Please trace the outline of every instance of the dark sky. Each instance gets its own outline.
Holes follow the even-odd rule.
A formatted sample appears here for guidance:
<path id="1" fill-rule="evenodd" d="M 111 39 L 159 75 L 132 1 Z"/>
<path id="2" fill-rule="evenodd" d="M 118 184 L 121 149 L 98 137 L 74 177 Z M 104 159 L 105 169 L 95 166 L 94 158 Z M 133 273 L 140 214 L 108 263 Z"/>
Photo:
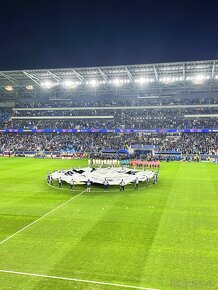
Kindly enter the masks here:
<path id="1" fill-rule="evenodd" d="M 0 18 L 0 70 L 45 68 L 111 65 L 147 63 L 194 60 L 218 59 L 218 1 L 166 0 L 147 0 L 118 1 L 111 0 L 93 1 L 76 0 L 48 1 L 32 0 L 24 1 L 20 0 L 12 1 L 1 1 Z"/>

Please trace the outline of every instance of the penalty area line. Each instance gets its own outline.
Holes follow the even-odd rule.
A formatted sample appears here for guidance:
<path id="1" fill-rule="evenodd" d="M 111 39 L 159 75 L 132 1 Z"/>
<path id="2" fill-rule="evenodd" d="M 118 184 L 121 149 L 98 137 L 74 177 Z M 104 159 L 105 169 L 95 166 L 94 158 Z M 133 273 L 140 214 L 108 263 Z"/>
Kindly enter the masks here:
<path id="1" fill-rule="evenodd" d="M 76 278 L 70 278 L 58 276 L 46 275 L 42 274 L 38 274 L 23 272 L 14 271 L 6 270 L 1 270 L 0 268 L 0 273 L 7 273 L 11 274 L 27 276 L 38 277 L 42 278 L 53 279 L 78 282 L 84 283 L 95 284 L 112 286 L 116 287 L 132 289 L 151 290 L 160 290 L 158 289 L 151 288 L 147 288 L 140 286 L 135 286 L 123 284 L 106 282 L 102 281 L 89 280 L 85 280 Z"/>
<path id="2" fill-rule="evenodd" d="M 20 233 L 27 229 L 41 220 L 53 212 L 62 207 L 73 200 L 74 199 L 76 198 L 86 191 L 87 190 L 83 190 L 83 191 L 76 195 L 71 198 L 58 206 L 54 208 L 48 212 L 31 223 L 24 227 L 19 230 L 13 234 L 4 239 L 5 240 L 0 241 L 0 245 L 1 245 L 15 236 Z"/>

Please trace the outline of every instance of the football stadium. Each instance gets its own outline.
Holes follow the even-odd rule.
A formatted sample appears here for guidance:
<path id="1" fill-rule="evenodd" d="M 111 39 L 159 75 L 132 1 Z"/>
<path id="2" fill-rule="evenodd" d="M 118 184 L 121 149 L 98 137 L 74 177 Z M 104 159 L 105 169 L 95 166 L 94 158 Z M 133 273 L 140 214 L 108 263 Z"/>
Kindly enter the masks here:
<path id="1" fill-rule="evenodd" d="M 0 289 L 30 290 L 35 289 L 93 289 L 97 290 L 124 289 L 170 290 L 175 289 L 218 289 L 218 254 L 217 249 L 218 225 L 218 60 L 94 67 L 0 71 L 0 264 Z"/>

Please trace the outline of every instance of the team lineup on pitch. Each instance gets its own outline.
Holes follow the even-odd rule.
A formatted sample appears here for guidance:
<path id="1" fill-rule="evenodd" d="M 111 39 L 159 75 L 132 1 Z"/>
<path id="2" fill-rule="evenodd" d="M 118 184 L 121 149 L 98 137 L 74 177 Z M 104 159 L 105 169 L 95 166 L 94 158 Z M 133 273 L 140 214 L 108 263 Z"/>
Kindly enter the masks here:
<path id="1" fill-rule="evenodd" d="M 56 170 L 52 173 L 49 172 L 47 176 L 47 181 L 49 185 L 54 186 L 54 180 L 58 181 L 58 187 L 63 189 L 63 182 L 70 184 L 70 189 L 75 191 L 75 185 L 82 185 L 82 184 L 87 186 L 87 191 L 90 191 L 93 186 L 99 189 L 99 185 L 103 185 L 104 191 L 108 191 L 110 187 L 114 188 L 119 185 L 120 191 L 124 191 L 127 185 L 134 184 L 134 189 L 138 189 L 139 185 L 149 187 L 150 182 L 154 185 L 158 182 L 159 168 L 158 166 L 158 171 L 141 170 L 135 168 L 121 167 L 113 168 L 115 167 L 98 168 L 90 167 L 80 168 L 80 166 L 77 170 L 72 168 L 68 170 L 63 169 L 61 170 Z"/>

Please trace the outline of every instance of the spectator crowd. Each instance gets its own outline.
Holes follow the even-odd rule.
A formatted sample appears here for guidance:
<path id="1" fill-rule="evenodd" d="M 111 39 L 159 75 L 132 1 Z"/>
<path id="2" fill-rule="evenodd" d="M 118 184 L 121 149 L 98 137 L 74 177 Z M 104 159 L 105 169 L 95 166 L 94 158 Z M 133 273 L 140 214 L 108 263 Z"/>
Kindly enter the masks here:
<path id="1" fill-rule="evenodd" d="M 143 145 L 153 145 L 154 150 L 159 152 L 164 151 L 170 151 L 181 152 L 184 154 L 194 154 L 198 153 L 205 154 L 218 154 L 218 133 L 197 133 L 167 134 L 150 134 L 150 135 L 142 133 L 126 133 L 122 134 L 118 133 L 44 133 L 1 133 L 0 144 L 0 151 L 10 151 L 14 152 L 19 151 L 51 151 L 76 152 L 87 153 L 94 152 L 98 153 L 104 150 L 109 149 L 117 150 L 122 149 L 130 149 L 136 145 L 143 147 Z"/>
<path id="2" fill-rule="evenodd" d="M 218 129 L 218 107 L 214 106 L 218 103 L 218 97 L 208 98 L 159 98 L 124 100 L 98 101 L 70 101 L 64 100 L 60 101 L 28 102 L 17 103 L 15 108 L 5 108 L 0 110 L 0 129 L 20 129 L 43 129 L 47 128 L 54 129 L 113 129 L 117 128 L 124 129 L 155 129 L 159 128 L 174 129 L 184 129 L 203 128 Z M 22 133 L 0 133 L 0 151 L 38 151 L 42 150 L 47 151 L 91 152 L 98 153 L 106 149 L 111 149 L 115 150 L 124 149 L 129 149 L 134 145 L 153 145 L 155 151 L 177 151 L 186 154 L 204 153 L 216 154 L 218 149 L 218 133 L 184 133 L 175 135 L 165 134 L 127 133 L 121 134 L 115 133 Z M 160 108 L 166 105 L 185 105 L 185 107 L 169 108 Z M 11 116 L 16 117 L 29 117 L 29 119 L 10 119 Z M 145 109 L 141 106 L 160 106 L 156 108 Z M 214 117 L 202 116 L 200 117 L 196 115 L 206 115 L 211 113 Z M 35 110 L 32 108 L 47 108 L 44 110 Z M 68 119 L 64 117 L 75 117 L 75 119 Z M 19 110 L 19 108 L 27 108 L 27 110 Z M 31 119 L 31 117 L 39 117 L 39 119 Z M 188 107 L 195 104 L 198 107 Z M 186 116 L 187 115 L 195 115 L 194 117 Z M 60 109 L 66 107 L 70 109 Z M 43 119 L 43 117 L 48 117 L 48 119 Z M 123 107 L 118 109 L 114 107 Z M 102 107 L 99 109 L 94 107 Z"/>

